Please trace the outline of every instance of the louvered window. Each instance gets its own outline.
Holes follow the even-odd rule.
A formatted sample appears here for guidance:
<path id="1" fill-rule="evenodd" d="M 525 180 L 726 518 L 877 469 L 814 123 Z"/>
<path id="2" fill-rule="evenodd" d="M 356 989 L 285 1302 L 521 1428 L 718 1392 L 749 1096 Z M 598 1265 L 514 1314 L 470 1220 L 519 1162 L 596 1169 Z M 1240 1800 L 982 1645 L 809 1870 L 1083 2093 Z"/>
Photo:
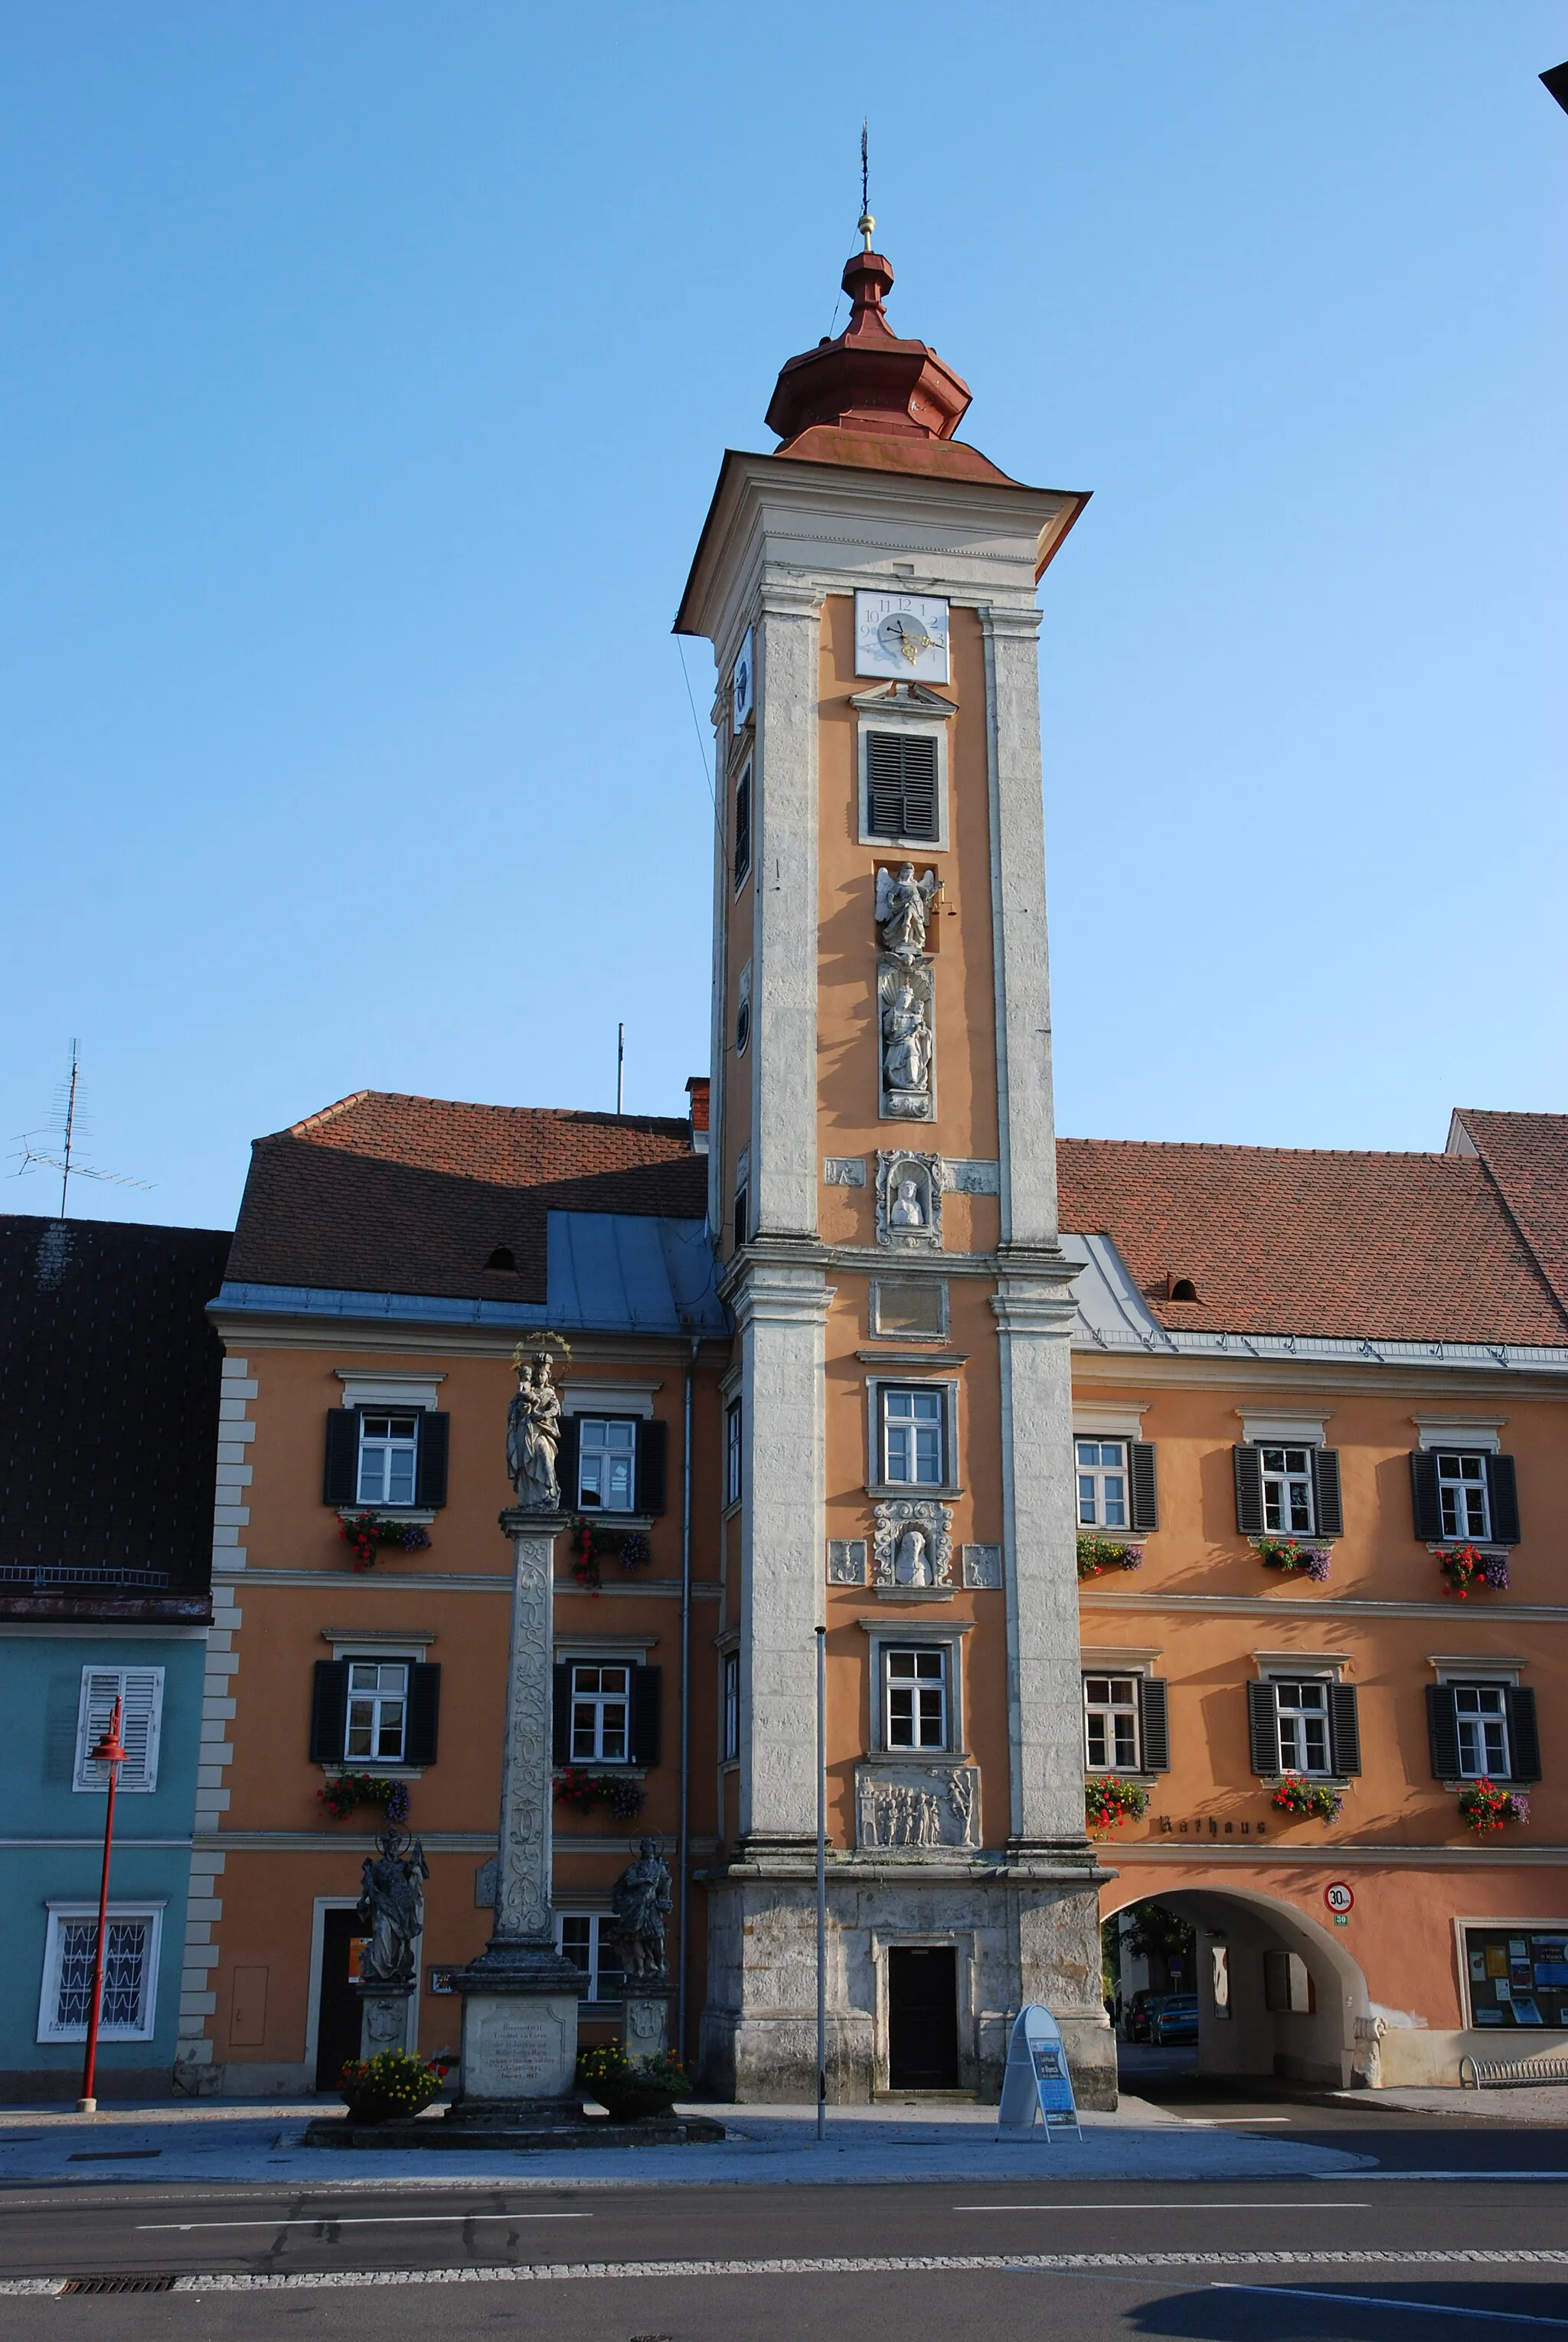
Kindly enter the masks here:
<path id="1" fill-rule="evenodd" d="M 916 733 L 868 731 L 864 737 L 868 833 L 879 836 L 934 842 L 939 838 L 938 797 L 938 744 L 934 736 Z"/>
<path id="2" fill-rule="evenodd" d="M 108 1766 L 91 1762 L 90 1754 L 109 1726 L 116 1697 L 123 1701 L 121 1736 L 127 1756 L 120 1768 L 118 1787 L 123 1793 L 151 1793 L 156 1787 L 164 1668 L 87 1668 L 82 1674 L 73 1788 L 80 1793 L 107 1790 Z"/>

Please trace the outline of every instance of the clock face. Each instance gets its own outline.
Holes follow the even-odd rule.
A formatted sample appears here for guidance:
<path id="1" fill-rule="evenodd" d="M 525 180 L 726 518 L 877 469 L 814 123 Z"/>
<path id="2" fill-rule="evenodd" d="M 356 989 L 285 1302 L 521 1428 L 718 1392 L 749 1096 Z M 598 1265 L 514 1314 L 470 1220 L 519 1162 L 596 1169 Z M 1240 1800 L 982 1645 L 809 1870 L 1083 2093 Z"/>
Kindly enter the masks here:
<path id="1" fill-rule="evenodd" d="M 857 591 L 855 597 L 855 670 L 858 675 L 890 677 L 897 680 L 945 683 L 949 680 L 949 605 L 944 599 L 881 591 Z"/>
<path id="2" fill-rule="evenodd" d="M 754 699 L 754 629 L 748 628 L 734 664 L 732 680 L 732 729 L 737 733 L 751 720 Z"/>

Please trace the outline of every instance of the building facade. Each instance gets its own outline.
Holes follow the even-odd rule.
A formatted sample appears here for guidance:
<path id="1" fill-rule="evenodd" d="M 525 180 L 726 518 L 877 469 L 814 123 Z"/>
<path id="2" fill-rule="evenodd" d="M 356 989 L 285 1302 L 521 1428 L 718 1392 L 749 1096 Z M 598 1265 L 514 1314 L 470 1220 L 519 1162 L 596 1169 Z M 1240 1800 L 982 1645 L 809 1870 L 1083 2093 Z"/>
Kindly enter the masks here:
<path id="1" fill-rule="evenodd" d="M 223 1233 L 9 1216 L 0 1218 L 0 1777 L 6 1793 L 0 1846 L 0 1897 L 7 1918 L 0 1981 L 0 2098 L 74 2098 L 79 2088 L 95 1937 L 107 1781 L 90 1756 L 120 1698 L 125 1744 L 110 1894 L 97 2090 L 104 2098 L 168 2095 L 174 2066 L 186 1937 L 194 1807 L 204 1726 L 204 1683 L 221 1351 L 205 1312 L 221 1280 L 229 1238 Z"/>

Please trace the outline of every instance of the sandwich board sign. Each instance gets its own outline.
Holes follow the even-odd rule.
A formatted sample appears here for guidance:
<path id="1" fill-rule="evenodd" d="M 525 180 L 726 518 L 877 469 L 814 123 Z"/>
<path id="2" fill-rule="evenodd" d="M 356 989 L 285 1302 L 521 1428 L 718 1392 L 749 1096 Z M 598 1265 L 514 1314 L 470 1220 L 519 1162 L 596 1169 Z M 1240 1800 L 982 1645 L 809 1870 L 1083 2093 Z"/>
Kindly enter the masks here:
<path id="1" fill-rule="evenodd" d="M 1083 2138 L 1065 2052 L 1057 2021 L 1046 2007 L 1032 2003 L 1022 2008 L 1012 2028 L 998 2117 L 997 2136 L 1032 2134 L 1037 2111 L 1044 2120 L 1047 2136 L 1071 2128 L 1079 2139 Z"/>

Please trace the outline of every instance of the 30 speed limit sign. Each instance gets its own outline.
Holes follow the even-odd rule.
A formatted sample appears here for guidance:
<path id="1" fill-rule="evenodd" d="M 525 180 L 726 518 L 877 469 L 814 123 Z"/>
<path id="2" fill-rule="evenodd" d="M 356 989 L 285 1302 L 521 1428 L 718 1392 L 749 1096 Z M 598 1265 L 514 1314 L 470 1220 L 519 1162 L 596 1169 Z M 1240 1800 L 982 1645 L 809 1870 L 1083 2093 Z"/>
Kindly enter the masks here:
<path id="1" fill-rule="evenodd" d="M 1339 1917 L 1346 1917 L 1353 1907 L 1354 1898 L 1352 1887 L 1345 1882 L 1335 1881 L 1326 1886 L 1323 1891 L 1323 1898 L 1330 1911 Z"/>

